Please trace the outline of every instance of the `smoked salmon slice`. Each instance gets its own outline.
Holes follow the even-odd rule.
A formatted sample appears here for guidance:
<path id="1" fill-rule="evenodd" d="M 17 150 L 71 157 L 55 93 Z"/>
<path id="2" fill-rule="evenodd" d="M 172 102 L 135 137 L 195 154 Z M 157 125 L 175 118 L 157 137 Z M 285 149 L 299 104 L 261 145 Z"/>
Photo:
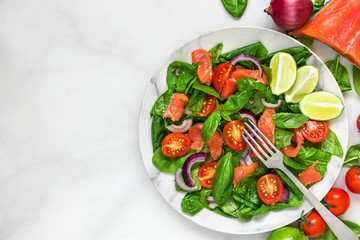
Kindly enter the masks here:
<path id="1" fill-rule="evenodd" d="M 209 86 L 212 82 L 212 57 L 210 53 L 204 49 L 197 49 L 192 52 L 192 61 L 195 65 L 196 64 L 200 62 L 200 64 L 197 68 L 197 76 L 200 82 Z"/>
<path id="2" fill-rule="evenodd" d="M 216 131 L 208 143 L 209 150 L 212 158 L 215 160 L 217 160 L 218 159 L 222 152 L 223 140 L 222 134 L 217 130 Z"/>
<path id="3" fill-rule="evenodd" d="M 291 131 L 295 134 L 292 139 L 297 145 L 295 148 L 293 145 L 290 145 L 286 147 L 281 149 L 281 151 L 289 157 L 296 157 L 300 150 L 302 145 L 304 142 L 304 138 L 302 133 L 300 129 L 301 128 L 296 128 L 298 129 L 292 129 Z"/>
<path id="4" fill-rule="evenodd" d="M 239 166 L 234 169 L 234 178 L 233 185 L 234 187 L 238 184 L 247 176 L 253 173 L 258 169 L 260 165 L 259 162 L 255 162 L 249 165 L 247 165 Z"/>
<path id="5" fill-rule="evenodd" d="M 298 29 L 289 33 L 291 35 L 297 38 L 304 37 L 310 37 L 318 40 L 330 46 L 356 65 L 360 67 L 360 0 L 332 0 L 326 5 L 312 18 L 304 25 Z"/>
<path id="6" fill-rule="evenodd" d="M 259 70 L 241 69 L 237 69 L 231 73 L 230 78 L 237 80 L 237 79 L 247 77 L 256 79 L 256 82 L 260 82 L 266 85 L 269 83 L 267 75 L 264 72 L 262 76 L 261 76 Z"/>
<path id="7" fill-rule="evenodd" d="M 314 183 L 322 179 L 320 172 L 318 172 L 315 168 L 315 167 L 319 162 L 318 160 L 313 163 L 313 164 L 303 171 L 298 174 L 299 179 L 301 183 L 306 186 L 312 183 Z"/>
<path id="8" fill-rule="evenodd" d="M 171 98 L 163 115 L 163 118 L 170 117 L 172 121 L 178 121 L 181 117 L 184 111 L 184 108 L 185 106 L 188 102 L 188 97 L 184 94 L 178 93 L 174 93 Z"/>

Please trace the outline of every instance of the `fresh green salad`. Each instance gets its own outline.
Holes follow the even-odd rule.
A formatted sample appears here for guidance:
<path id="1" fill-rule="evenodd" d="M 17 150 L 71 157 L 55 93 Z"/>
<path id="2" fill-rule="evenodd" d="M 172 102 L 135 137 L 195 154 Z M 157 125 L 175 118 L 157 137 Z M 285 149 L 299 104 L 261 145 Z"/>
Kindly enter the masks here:
<path id="1" fill-rule="evenodd" d="M 248 220 L 271 211 L 278 211 L 282 209 L 299 206 L 303 201 L 303 194 L 284 173 L 276 169 L 267 169 L 249 149 L 242 136 L 246 121 L 252 121 L 276 147 L 284 153 L 284 164 L 305 186 L 309 187 L 323 178 L 332 155 L 342 157 L 343 151 L 335 133 L 328 127 L 327 121 L 340 116 L 344 107 L 340 99 L 332 93 L 323 91 L 314 91 L 319 79 L 319 72 L 317 68 L 306 64 L 306 60 L 312 55 L 306 47 L 297 46 L 270 53 L 260 41 L 223 53 L 221 42 L 209 50 L 196 49 L 191 53 L 192 63 L 174 61 L 168 66 L 166 80 L 168 88 L 156 101 L 151 111 L 152 123 L 153 164 L 162 172 L 175 175 L 175 191 L 186 192 L 181 203 L 181 208 L 184 213 L 193 215 L 205 208 L 226 217 Z"/>

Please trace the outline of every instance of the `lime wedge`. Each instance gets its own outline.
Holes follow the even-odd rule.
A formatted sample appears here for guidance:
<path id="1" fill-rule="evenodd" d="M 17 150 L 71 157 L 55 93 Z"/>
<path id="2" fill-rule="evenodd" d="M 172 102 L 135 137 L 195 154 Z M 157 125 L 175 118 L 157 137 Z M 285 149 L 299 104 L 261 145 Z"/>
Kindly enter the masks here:
<path id="1" fill-rule="evenodd" d="M 310 65 L 306 65 L 299 68 L 297 71 L 296 79 L 294 84 L 289 91 L 285 92 L 285 98 L 286 102 L 293 103 L 297 103 L 307 94 L 313 92 L 318 83 L 319 79 L 319 70 L 314 66 Z"/>
<path id="2" fill-rule="evenodd" d="M 299 104 L 299 108 L 302 113 L 307 116 L 311 119 L 324 121 L 336 118 L 340 116 L 344 108 L 344 106 L 340 98 L 334 94 L 330 92 L 322 91 L 318 91 L 305 95 Z"/>
<path id="3" fill-rule="evenodd" d="M 272 79 L 270 85 L 271 91 L 272 89 L 273 94 L 278 95 L 279 95 L 286 92 L 287 91 L 292 87 L 295 82 L 297 69 L 296 63 L 294 59 L 290 54 L 282 52 L 280 52 L 275 54 L 272 58 L 270 62 L 270 67 L 272 70 Z"/>

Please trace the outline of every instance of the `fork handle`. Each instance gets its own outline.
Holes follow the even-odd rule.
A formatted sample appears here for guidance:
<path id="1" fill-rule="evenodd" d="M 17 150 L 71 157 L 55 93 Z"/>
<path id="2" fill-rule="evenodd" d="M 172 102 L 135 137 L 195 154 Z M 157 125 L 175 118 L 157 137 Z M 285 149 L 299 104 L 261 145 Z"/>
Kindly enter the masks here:
<path id="1" fill-rule="evenodd" d="M 288 176 L 301 191 L 314 207 L 324 220 L 339 240 L 359 240 L 355 233 L 338 218 L 329 211 L 311 192 L 286 168 L 284 166 L 281 170 Z"/>

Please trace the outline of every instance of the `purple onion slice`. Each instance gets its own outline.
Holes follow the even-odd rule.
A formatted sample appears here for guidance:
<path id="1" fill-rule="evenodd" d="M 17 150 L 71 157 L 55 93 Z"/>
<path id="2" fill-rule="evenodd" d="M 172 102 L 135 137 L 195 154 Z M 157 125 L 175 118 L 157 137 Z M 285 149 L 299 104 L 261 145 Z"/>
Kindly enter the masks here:
<path id="1" fill-rule="evenodd" d="M 204 162 L 206 158 L 207 154 L 205 153 L 199 152 L 201 153 L 196 153 L 189 156 L 185 161 L 182 168 L 182 174 L 185 184 L 190 187 L 194 187 L 194 181 L 191 177 L 191 173 L 190 175 L 192 165 L 198 162 Z"/>
<path id="2" fill-rule="evenodd" d="M 239 112 L 240 116 L 244 118 L 248 118 L 250 120 L 257 126 L 257 122 L 256 117 L 251 111 L 245 109 L 241 109 Z"/>
<path id="3" fill-rule="evenodd" d="M 280 99 L 279 98 L 278 103 L 274 104 L 266 102 L 264 98 L 261 98 L 261 101 L 264 106 L 268 108 L 277 108 L 281 106 L 283 102 L 284 101 Z"/>
<path id="4" fill-rule="evenodd" d="M 285 185 L 283 186 L 284 190 L 283 195 L 279 202 L 282 203 L 286 203 L 289 199 L 290 193 L 288 187 Z"/>
<path id="5" fill-rule="evenodd" d="M 263 68 L 261 62 L 255 57 L 249 54 L 240 54 L 231 59 L 230 64 L 234 65 L 239 61 L 247 60 L 252 62 L 256 65 L 259 70 L 259 73 L 262 78 L 263 74 Z"/>
<path id="6" fill-rule="evenodd" d="M 193 119 L 191 118 L 189 119 L 187 119 L 183 121 L 181 125 L 178 125 L 172 124 L 166 127 L 170 132 L 179 133 L 183 133 L 187 132 L 192 125 L 193 121 Z"/>
<path id="7" fill-rule="evenodd" d="M 180 188 L 186 191 L 193 191 L 197 189 L 198 187 L 196 186 L 190 187 L 185 184 L 182 180 L 181 178 L 182 168 L 178 168 L 175 173 L 175 181 Z"/>

